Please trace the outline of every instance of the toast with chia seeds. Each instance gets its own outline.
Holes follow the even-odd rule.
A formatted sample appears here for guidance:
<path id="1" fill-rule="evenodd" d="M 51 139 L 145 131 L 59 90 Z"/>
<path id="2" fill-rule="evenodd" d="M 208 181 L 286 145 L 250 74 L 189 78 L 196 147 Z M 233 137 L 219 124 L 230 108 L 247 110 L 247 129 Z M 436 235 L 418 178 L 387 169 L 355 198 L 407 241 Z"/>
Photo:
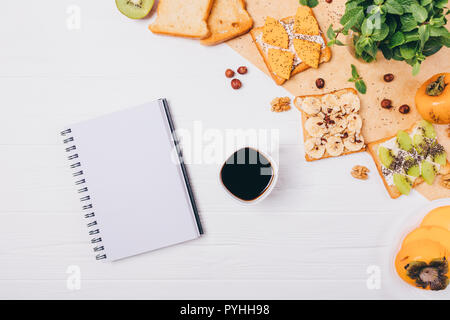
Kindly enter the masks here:
<path id="1" fill-rule="evenodd" d="M 273 80 L 279 85 L 284 84 L 289 78 L 306 70 L 312 67 L 317 67 L 319 63 L 323 63 L 328 62 L 331 58 L 331 50 L 327 45 L 327 41 L 323 33 L 319 28 L 312 9 L 305 7 L 299 7 L 299 11 L 306 12 L 309 18 L 313 19 L 312 21 L 316 23 L 318 34 L 311 34 L 315 32 L 307 32 L 308 28 L 299 28 L 304 32 L 310 34 L 304 34 L 296 33 L 300 29 L 295 26 L 298 20 L 298 14 L 295 16 L 284 18 L 278 21 L 284 28 L 289 39 L 287 48 L 269 44 L 264 41 L 264 27 L 253 28 L 250 33 L 257 48 L 266 65 Z M 291 66 L 291 71 L 288 77 L 284 75 L 277 74 L 269 56 L 269 52 L 274 49 L 289 52 L 294 55 L 294 60 Z M 309 64 L 302 60 L 297 52 L 299 46 L 294 44 L 294 42 L 300 42 L 296 39 L 309 42 L 313 45 L 320 44 L 320 52 L 318 55 L 318 61 Z M 312 22 L 304 19 L 302 21 Z M 305 48 L 306 51 L 310 48 Z M 304 53 L 309 55 L 309 52 Z"/>
<path id="2" fill-rule="evenodd" d="M 375 163 L 384 185 L 391 198 L 395 199 L 399 197 L 403 194 L 409 194 L 410 190 L 425 182 L 431 184 L 436 183 L 437 175 L 444 175 L 450 173 L 450 166 L 444 148 L 437 141 L 432 124 L 424 120 L 416 122 L 412 127 L 407 130 L 400 130 L 397 135 L 385 138 L 368 144 L 368 150 L 372 157 Z"/>

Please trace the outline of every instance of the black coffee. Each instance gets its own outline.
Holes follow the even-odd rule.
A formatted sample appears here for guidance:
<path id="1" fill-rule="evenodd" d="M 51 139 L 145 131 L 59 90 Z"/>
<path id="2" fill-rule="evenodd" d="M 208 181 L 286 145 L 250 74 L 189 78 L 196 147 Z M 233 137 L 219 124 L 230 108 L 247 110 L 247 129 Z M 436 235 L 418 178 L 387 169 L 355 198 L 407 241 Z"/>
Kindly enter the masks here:
<path id="1" fill-rule="evenodd" d="M 220 172 L 221 180 L 226 189 L 235 196 L 240 199 L 246 201 L 251 201 L 256 199 L 262 195 L 271 184 L 273 177 L 273 170 L 272 165 L 268 159 L 262 154 L 256 150 L 251 148 L 244 148 L 235 152 L 225 163 Z"/>

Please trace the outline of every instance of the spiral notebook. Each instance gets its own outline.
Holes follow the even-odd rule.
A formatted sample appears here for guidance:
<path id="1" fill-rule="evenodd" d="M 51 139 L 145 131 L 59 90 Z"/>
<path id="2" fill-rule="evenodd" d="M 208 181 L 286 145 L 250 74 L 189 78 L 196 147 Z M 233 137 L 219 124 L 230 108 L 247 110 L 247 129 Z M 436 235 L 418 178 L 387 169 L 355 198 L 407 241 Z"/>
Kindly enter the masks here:
<path id="1" fill-rule="evenodd" d="M 116 260 L 180 243 L 197 238 L 203 233 L 194 198 L 175 134 L 174 127 L 166 99 L 160 99 L 153 102 L 107 115 L 91 120 L 75 124 L 62 131 L 65 147 L 75 179 L 88 229 L 97 259 Z"/>

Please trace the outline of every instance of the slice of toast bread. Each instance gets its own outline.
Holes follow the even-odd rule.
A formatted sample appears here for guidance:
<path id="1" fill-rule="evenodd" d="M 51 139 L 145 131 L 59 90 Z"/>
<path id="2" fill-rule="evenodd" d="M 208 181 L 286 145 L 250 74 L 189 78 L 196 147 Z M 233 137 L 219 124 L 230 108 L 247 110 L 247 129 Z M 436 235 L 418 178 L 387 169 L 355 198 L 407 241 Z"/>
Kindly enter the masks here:
<path id="1" fill-rule="evenodd" d="M 157 11 L 157 17 L 154 23 L 153 23 L 148 27 L 153 33 L 197 39 L 202 39 L 208 37 L 210 33 L 207 22 L 212 6 L 214 0 L 159 0 Z"/>
<path id="2" fill-rule="evenodd" d="M 246 9 L 246 5 L 245 0 L 214 0 L 214 3 L 212 7 L 211 12 L 207 21 L 210 32 L 210 36 L 201 40 L 201 44 L 206 45 L 215 45 L 226 41 L 246 33 L 253 25 L 253 21 Z"/>
<path id="3" fill-rule="evenodd" d="M 378 155 L 378 149 L 381 144 L 394 138 L 396 136 L 391 136 L 380 140 L 372 142 L 368 144 L 368 150 L 372 157 L 376 165 L 378 171 L 385 187 L 391 198 L 395 199 L 401 196 L 402 194 L 395 185 L 389 185 L 382 172 L 382 164 Z M 450 173 L 450 164 L 448 160 L 446 165 L 442 166 L 437 174 L 444 175 Z M 414 182 L 412 187 L 414 188 L 424 182 L 424 180 L 422 177 L 418 177 Z M 417 125 L 417 122 L 412 127 L 407 130 L 403 130 L 410 134 Z"/>
<path id="4" fill-rule="evenodd" d="M 341 89 L 336 91 L 330 92 L 323 94 L 311 95 L 297 96 L 294 100 L 294 104 L 299 111 L 301 111 L 303 137 L 304 143 L 311 137 L 305 127 L 306 121 L 310 116 L 302 110 L 299 106 L 299 99 L 303 99 L 307 97 L 311 97 L 320 98 L 328 94 L 333 94 L 339 97 L 344 94 L 348 93 L 352 93 L 357 95 L 357 91 L 352 88 Z M 329 154 L 326 150 L 324 154 L 321 158 L 317 159 L 310 157 L 305 151 L 305 159 L 309 162 L 320 160 L 328 158 L 335 157 Z M 367 150 L 366 146 L 357 151 L 352 151 L 345 149 L 343 153 L 338 157 L 342 156 L 362 152 Z"/>
<path id="5" fill-rule="evenodd" d="M 285 83 L 286 79 L 280 77 L 275 74 L 271 69 L 268 58 L 268 50 L 269 46 L 263 43 L 262 39 L 263 31 L 263 27 L 259 27 L 257 28 L 253 28 L 250 32 L 254 42 L 268 69 L 271 76 L 276 83 L 276 84 L 281 85 Z M 312 40 L 319 36 L 322 40 L 322 47 L 321 52 L 320 59 L 319 63 L 324 63 L 330 61 L 331 57 L 331 49 L 327 45 L 327 41 L 325 37 L 321 31 L 320 36 L 297 35 L 306 40 Z M 307 64 L 302 61 L 298 64 L 294 66 L 293 71 L 292 69 L 291 77 L 304 71 L 310 68 Z M 281 20 L 284 24 L 291 24 L 293 28 L 294 17 L 288 17 Z M 298 59 L 298 56 L 292 44 L 289 49 Z"/>

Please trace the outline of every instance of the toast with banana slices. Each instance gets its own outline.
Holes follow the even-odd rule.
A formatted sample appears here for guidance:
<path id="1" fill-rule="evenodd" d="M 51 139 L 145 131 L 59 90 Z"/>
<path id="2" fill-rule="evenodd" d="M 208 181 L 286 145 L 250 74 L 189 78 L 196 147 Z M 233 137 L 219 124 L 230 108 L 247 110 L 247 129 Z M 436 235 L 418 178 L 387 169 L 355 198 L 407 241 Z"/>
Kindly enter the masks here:
<path id="1" fill-rule="evenodd" d="M 443 146 L 438 143 L 434 129 L 432 124 L 424 120 L 414 124 L 410 129 L 398 131 L 397 135 L 385 138 L 368 144 L 368 149 L 374 160 L 385 187 L 391 198 L 395 199 L 399 197 L 403 194 L 408 195 L 413 188 L 425 182 L 431 185 L 435 182 L 437 176 L 450 173 L 450 164 Z"/>
<path id="2" fill-rule="evenodd" d="M 306 161 L 314 161 L 327 158 L 340 156 L 365 151 L 366 147 L 363 136 L 361 132 L 363 121 L 359 114 L 361 103 L 356 90 L 352 88 L 348 88 L 324 94 L 316 95 L 299 96 L 294 99 L 294 104 L 301 112 L 305 155 Z"/>

